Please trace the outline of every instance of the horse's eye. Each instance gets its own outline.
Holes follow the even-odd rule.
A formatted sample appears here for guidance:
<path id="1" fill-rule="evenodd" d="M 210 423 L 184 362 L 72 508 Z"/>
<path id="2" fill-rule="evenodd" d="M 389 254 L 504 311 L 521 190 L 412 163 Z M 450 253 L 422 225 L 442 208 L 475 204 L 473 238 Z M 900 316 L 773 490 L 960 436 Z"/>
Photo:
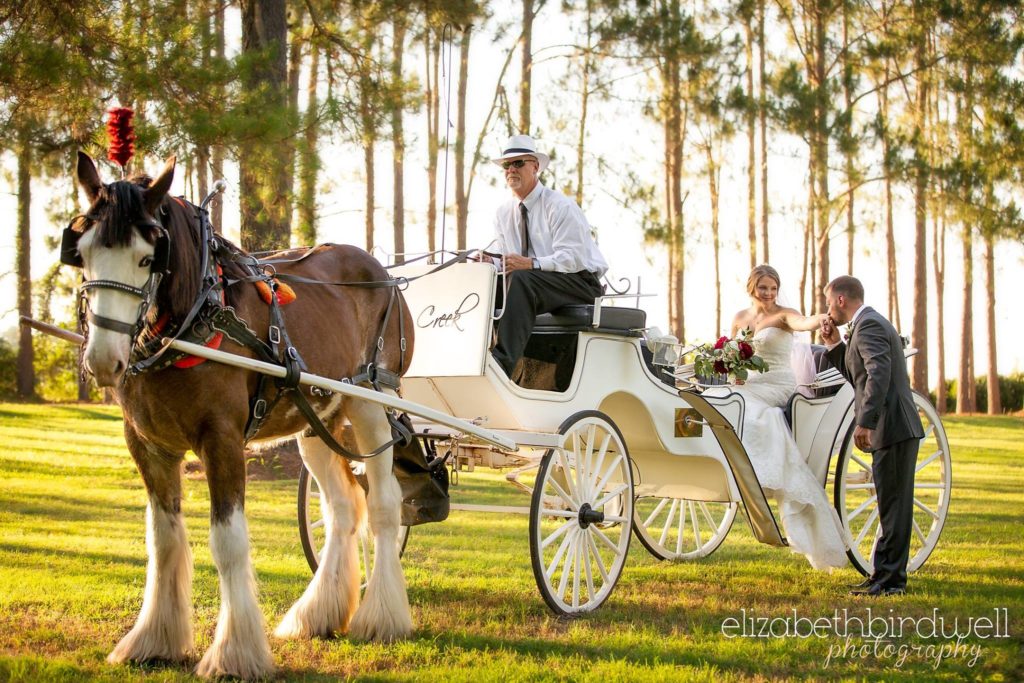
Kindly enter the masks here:
<path id="1" fill-rule="evenodd" d="M 153 256 L 146 256 L 141 259 L 139 263 L 139 267 L 142 268 L 148 267 L 152 264 L 153 260 Z"/>

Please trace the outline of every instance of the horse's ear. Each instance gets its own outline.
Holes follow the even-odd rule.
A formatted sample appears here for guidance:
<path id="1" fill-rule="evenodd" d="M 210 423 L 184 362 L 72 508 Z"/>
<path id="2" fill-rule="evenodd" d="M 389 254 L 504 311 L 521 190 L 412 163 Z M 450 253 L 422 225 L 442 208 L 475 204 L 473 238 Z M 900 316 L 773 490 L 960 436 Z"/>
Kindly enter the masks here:
<path id="1" fill-rule="evenodd" d="M 166 161 L 164 168 L 159 175 L 144 192 L 144 199 L 147 211 L 152 215 L 156 215 L 156 211 L 165 196 L 169 190 L 173 180 L 176 158 L 177 157 L 173 156 Z"/>
<path id="2" fill-rule="evenodd" d="M 85 191 L 90 202 L 94 202 L 102 186 L 100 178 L 94 162 L 88 155 L 79 150 L 77 164 L 77 178 L 80 185 Z"/>

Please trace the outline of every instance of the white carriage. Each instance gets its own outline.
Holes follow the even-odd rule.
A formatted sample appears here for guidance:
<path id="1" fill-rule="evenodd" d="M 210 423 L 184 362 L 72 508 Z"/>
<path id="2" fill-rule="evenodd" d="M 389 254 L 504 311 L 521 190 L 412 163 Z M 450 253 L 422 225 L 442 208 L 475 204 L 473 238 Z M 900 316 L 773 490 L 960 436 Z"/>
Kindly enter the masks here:
<path id="1" fill-rule="evenodd" d="M 415 356 L 402 384 L 403 399 L 415 407 L 417 433 L 458 457 L 478 464 L 515 466 L 508 479 L 532 492 L 531 506 L 518 509 L 453 504 L 452 508 L 528 513 L 532 568 L 543 599 L 558 614 L 579 614 L 595 609 L 607 599 L 622 572 L 633 533 L 653 556 L 672 561 L 695 560 L 711 554 L 723 543 L 741 504 L 756 539 L 780 547 L 787 545 L 740 440 L 744 402 L 740 395 L 704 396 L 695 388 L 679 390 L 647 351 L 644 311 L 615 305 L 622 298 L 599 298 L 593 306 L 573 306 L 539 318 L 527 354 L 554 360 L 540 389 L 536 383 L 511 381 L 490 356 L 498 276 L 491 265 L 463 262 L 410 283 L 404 293 L 416 325 Z M 835 394 L 813 398 L 795 394 L 788 411 L 798 447 L 823 486 L 831 490 L 836 509 L 854 542 L 848 554 L 855 569 L 868 574 L 880 527 L 869 456 L 852 445 L 853 390 L 833 371 L 820 374 L 811 390 L 832 386 Z M 935 548 L 947 514 L 951 488 L 949 444 L 936 411 L 924 396 L 914 395 L 925 429 L 917 466 L 910 571 L 920 568 Z M 299 511 L 302 542 L 311 566 L 316 565 L 318 512 L 315 482 L 304 472 L 300 481 Z M 391 272 L 413 278 L 432 267 L 413 265 Z M 535 469 L 533 484 L 519 481 Z M 440 422 L 430 416 L 455 416 Z"/>

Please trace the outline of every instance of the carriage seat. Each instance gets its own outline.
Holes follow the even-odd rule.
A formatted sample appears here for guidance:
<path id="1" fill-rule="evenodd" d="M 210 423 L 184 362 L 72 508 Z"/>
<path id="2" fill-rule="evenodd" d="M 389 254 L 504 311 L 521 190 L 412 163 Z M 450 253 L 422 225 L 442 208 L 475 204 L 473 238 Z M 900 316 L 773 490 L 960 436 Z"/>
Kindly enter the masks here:
<path id="1" fill-rule="evenodd" d="M 593 327 L 594 305 L 582 304 L 571 304 L 536 317 L 533 334 L 560 334 L 587 331 L 592 331 L 628 337 L 640 337 L 646 325 L 646 312 L 640 309 L 623 307 L 605 306 L 601 307 L 599 327 Z"/>
<path id="2" fill-rule="evenodd" d="M 822 374 L 835 369 L 827 355 L 827 348 L 821 345 L 810 344 L 814 367 L 818 380 L 822 379 Z M 820 398 L 832 396 L 840 391 L 842 384 L 837 384 L 832 386 L 816 387 L 813 391 L 813 398 Z M 792 428 L 792 418 L 793 404 L 796 399 L 806 397 L 798 391 L 791 396 L 784 409 L 784 416 L 787 422 Z"/>

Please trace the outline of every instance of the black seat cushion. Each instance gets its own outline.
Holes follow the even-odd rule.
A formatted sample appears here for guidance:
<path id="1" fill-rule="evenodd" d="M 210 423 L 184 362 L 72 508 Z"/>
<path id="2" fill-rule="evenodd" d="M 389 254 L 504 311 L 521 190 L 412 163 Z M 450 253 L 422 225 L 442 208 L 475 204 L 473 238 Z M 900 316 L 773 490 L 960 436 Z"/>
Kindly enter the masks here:
<path id="1" fill-rule="evenodd" d="M 594 331 L 617 334 L 625 336 L 641 336 L 646 324 L 646 312 L 640 309 L 606 306 L 601 309 L 600 325 L 596 329 L 592 325 L 594 310 L 594 305 L 574 304 L 561 307 L 554 311 L 537 316 L 533 332 L 537 334 L 554 334 L 567 332 Z"/>

